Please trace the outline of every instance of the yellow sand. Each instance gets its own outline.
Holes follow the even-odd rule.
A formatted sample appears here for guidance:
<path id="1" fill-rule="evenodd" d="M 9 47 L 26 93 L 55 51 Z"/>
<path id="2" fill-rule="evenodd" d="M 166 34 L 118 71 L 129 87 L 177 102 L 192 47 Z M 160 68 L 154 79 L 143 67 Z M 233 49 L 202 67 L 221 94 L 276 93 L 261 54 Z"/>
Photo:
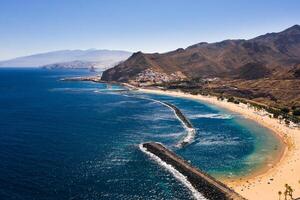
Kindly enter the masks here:
<path id="1" fill-rule="evenodd" d="M 249 119 L 253 120 L 262 125 L 268 128 L 282 140 L 284 144 L 284 152 L 279 160 L 268 168 L 260 173 L 256 173 L 252 176 L 246 176 L 241 179 L 235 180 L 225 180 L 225 183 L 246 198 L 250 200 L 274 200 L 278 199 L 278 191 L 284 191 L 284 186 L 287 182 L 294 190 L 294 197 L 300 197 L 300 129 L 298 128 L 287 127 L 282 121 L 282 123 L 277 119 L 270 118 L 264 113 L 253 109 L 242 103 L 238 104 L 231 103 L 219 100 L 215 97 L 209 96 L 195 95 L 174 91 L 166 91 L 155 89 L 138 89 L 143 92 L 169 95 L 194 99 L 207 102 L 227 109 L 240 114 Z"/>

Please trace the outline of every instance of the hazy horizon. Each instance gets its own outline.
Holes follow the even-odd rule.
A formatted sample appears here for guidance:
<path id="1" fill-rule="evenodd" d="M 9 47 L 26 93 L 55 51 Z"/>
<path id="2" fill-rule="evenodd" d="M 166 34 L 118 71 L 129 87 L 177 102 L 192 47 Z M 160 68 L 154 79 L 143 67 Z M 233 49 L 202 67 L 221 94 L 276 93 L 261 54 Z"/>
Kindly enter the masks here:
<path id="1" fill-rule="evenodd" d="M 6 61 L 17 58 L 27 57 L 34 56 L 42 54 L 49 54 L 57 52 L 72 51 L 114 51 L 119 52 L 117 51 L 124 52 L 133 53 L 133 52 L 120 49 L 107 49 L 93 48 L 89 48 L 87 49 L 60 49 L 44 51 L 40 52 L 36 52 L 24 55 L 21 55 L 19 56 L 6 59 L 0 59 L 0 62 L 5 61 Z"/>
<path id="2" fill-rule="evenodd" d="M 123 52 L 134 53 L 140 51 L 144 52 L 142 50 L 131 51 L 122 49 L 110 49 L 92 48 L 88 48 L 86 49 L 61 49 L 51 50 L 40 52 L 34 52 L 27 55 L 22 55 L 10 58 L 0 60 L 0 62 L 12 60 L 16 58 L 20 58 L 33 56 L 45 54 L 49 54 L 57 52 L 70 51 L 119 51 Z M 179 47 L 165 51 L 161 51 L 145 52 L 143 53 L 164 53 L 175 50 L 179 48 L 184 48 L 189 46 L 190 45 L 183 47 Z M 208 43 L 220 42 L 226 40 L 245 39 L 251 39 L 256 37 L 259 36 L 259 35 L 255 36 L 251 37 L 253 38 L 229 38 L 218 41 L 208 42 Z M 286 29 L 299 24 L 294 24 L 280 31 L 276 31 L 279 32 L 280 32 Z M 267 32 L 264 34 L 271 33 L 277 33 L 274 31 L 270 31 L 272 32 Z M 189 44 L 191 45 L 198 44 L 196 43 L 192 43 L 194 44 Z M 200 41 L 202 42 L 206 42 L 208 41 Z M 264 35 L 263 33 L 262 35 Z M 200 43 L 199 41 L 198 43 Z"/>

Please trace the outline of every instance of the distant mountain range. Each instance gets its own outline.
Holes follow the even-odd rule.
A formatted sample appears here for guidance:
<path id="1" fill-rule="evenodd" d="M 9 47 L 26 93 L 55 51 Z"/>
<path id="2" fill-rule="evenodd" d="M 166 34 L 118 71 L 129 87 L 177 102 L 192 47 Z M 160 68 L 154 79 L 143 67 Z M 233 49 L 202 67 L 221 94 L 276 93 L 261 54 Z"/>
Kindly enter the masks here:
<path id="1" fill-rule="evenodd" d="M 98 64 L 94 62 L 82 61 L 71 61 L 69 62 L 64 62 L 51 64 L 40 66 L 44 69 L 86 69 L 95 70 L 96 66 L 97 67 L 101 69 L 106 69 L 113 66 L 113 65 L 117 63 L 114 63 L 105 65 L 103 62 L 103 67 L 99 66 L 96 65 Z"/>
<path id="2" fill-rule="evenodd" d="M 133 54 L 127 51 L 107 50 L 102 50 L 90 49 L 88 50 L 66 50 L 56 51 L 44 53 L 21 57 L 16 58 L 10 60 L 0 61 L 0 66 L 5 67 L 37 67 L 44 66 L 47 68 L 75 68 L 84 66 L 86 67 L 107 68 L 111 67 L 117 64 L 121 61 L 125 60 Z"/>
<path id="3" fill-rule="evenodd" d="M 247 40 L 227 40 L 215 43 L 209 43 L 203 42 L 188 47 L 161 54 L 157 53 L 151 54 L 147 54 L 140 52 L 134 53 L 130 58 L 114 67 L 103 72 L 102 80 L 107 81 L 129 82 L 136 85 L 166 85 L 173 88 L 187 88 L 196 92 L 205 92 L 223 95 L 233 96 L 250 99 L 258 102 L 274 106 L 300 107 L 300 25 L 295 25 L 279 33 L 270 33 Z"/>

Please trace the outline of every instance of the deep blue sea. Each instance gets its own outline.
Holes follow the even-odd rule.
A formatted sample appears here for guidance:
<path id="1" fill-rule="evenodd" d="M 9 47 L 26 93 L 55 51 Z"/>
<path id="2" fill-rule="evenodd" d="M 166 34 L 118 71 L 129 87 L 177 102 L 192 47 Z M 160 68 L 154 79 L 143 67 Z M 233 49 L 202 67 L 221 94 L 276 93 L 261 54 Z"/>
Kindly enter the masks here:
<path id="1" fill-rule="evenodd" d="M 58 79 L 70 76 L 90 75 L 88 71 L 55 71 L 39 69 L 3 68 L 0 71 L 0 199 L 7 200 L 33 200 L 82 199 L 86 200 L 105 199 L 117 200 L 136 199 L 193 199 L 191 192 L 168 172 L 150 159 L 138 148 L 138 144 L 147 141 L 156 141 L 161 142 L 198 167 L 216 177 L 239 176 L 249 173 L 272 159 L 272 154 L 278 150 L 280 145 L 276 138 L 265 128 L 238 115 L 216 107 L 193 100 L 132 92 L 120 92 L 121 86 L 86 82 L 72 82 L 62 81 Z M 197 130 L 197 134 L 194 142 L 184 148 L 179 149 L 173 146 L 185 136 L 186 131 L 170 109 L 160 104 L 143 98 L 145 97 L 172 103 L 181 109 Z"/>

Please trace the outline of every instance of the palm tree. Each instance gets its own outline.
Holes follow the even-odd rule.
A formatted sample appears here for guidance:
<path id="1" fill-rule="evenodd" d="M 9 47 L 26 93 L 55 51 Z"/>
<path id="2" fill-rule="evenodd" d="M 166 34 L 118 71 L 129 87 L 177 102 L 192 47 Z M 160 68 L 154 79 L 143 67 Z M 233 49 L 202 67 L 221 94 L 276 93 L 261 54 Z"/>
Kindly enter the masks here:
<path id="1" fill-rule="evenodd" d="M 285 184 L 284 199 L 285 200 L 287 200 L 289 196 L 289 199 L 293 200 L 293 189 L 291 188 L 292 187 L 287 184 Z"/>
<path id="2" fill-rule="evenodd" d="M 280 191 L 278 192 L 279 198 L 279 200 L 281 200 L 281 198 L 282 192 Z"/>

